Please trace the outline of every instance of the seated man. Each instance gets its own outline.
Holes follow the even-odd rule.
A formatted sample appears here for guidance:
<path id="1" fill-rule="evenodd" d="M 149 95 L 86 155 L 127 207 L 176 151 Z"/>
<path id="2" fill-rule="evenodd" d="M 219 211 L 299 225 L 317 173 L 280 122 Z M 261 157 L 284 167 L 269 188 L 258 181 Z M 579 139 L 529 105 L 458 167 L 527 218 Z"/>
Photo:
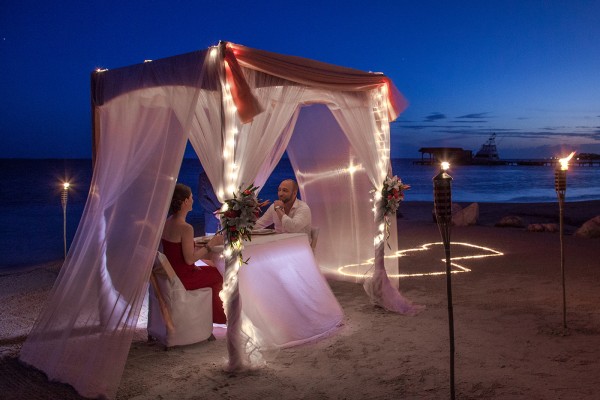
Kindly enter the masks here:
<path id="1" fill-rule="evenodd" d="M 288 179 L 281 182 L 278 188 L 278 198 L 257 221 L 255 225 L 255 229 L 261 229 L 273 224 L 277 233 L 306 233 L 310 241 L 311 231 L 311 214 L 310 209 L 306 203 L 297 198 L 298 189 L 298 185 L 293 179 Z"/>

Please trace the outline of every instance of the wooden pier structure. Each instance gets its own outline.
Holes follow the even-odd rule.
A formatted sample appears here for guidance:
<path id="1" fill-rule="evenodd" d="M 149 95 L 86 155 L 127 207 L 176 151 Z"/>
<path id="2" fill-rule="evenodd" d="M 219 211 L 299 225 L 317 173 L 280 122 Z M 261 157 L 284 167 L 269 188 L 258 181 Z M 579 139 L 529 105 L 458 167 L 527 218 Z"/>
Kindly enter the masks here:
<path id="1" fill-rule="evenodd" d="M 432 165 L 440 163 L 442 161 L 447 161 L 452 165 L 479 165 L 492 166 L 496 165 L 515 166 L 550 166 L 554 167 L 559 164 L 559 160 L 555 158 L 547 159 L 519 159 L 475 160 L 472 156 L 472 152 L 461 148 L 445 147 L 430 147 L 418 149 L 421 154 L 421 159 L 412 162 L 416 165 Z M 579 159 L 576 157 L 569 161 L 569 166 L 588 167 L 600 167 L 600 158 L 591 158 L 585 157 Z"/>

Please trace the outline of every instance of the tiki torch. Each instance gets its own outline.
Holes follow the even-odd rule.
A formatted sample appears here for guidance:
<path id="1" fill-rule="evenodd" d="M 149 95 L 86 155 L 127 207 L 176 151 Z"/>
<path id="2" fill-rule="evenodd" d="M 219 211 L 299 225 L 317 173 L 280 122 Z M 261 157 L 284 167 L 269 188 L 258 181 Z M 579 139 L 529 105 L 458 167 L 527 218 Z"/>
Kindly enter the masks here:
<path id="1" fill-rule="evenodd" d="M 63 211 L 63 234 L 64 252 L 64 256 L 66 260 L 67 248 L 66 241 L 67 243 L 66 234 L 66 210 L 68 198 L 68 191 L 70 186 L 70 182 L 64 182 L 63 185 L 63 189 L 61 193 L 61 203 Z"/>
<path id="2" fill-rule="evenodd" d="M 558 163 L 555 169 L 555 188 L 557 195 L 559 207 L 559 225 L 560 247 L 560 260 L 562 284 L 563 317 L 563 328 L 567 330 L 566 317 L 566 291 L 565 287 L 564 250 L 564 244 L 563 242 L 564 232 L 563 228 L 564 204 L 566 188 L 566 180 L 569 160 L 574 156 L 575 152 L 572 152 L 569 156 L 559 160 L 559 165 Z"/>
<path id="3" fill-rule="evenodd" d="M 446 262 L 447 294 L 449 328 L 450 350 L 450 382 L 451 400 L 455 399 L 454 359 L 454 331 L 451 278 L 450 238 L 450 229 L 452 216 L 451 185 L 452 178 L 446 171 L 449 167 L 449 162 L 441 162 L 441 172 L 433 178 L 434 192 L 434 207 L 436 220 L 443 242 L 445 250 Z"/>

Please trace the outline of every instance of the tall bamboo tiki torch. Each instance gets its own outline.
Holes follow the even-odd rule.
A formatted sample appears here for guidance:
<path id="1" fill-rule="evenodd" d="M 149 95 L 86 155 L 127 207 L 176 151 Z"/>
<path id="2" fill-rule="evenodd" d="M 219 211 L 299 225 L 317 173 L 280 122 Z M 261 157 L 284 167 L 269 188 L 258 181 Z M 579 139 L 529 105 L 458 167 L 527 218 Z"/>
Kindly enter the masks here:
<path id="1" fill-rule="evenodd" d="M 66 246 L 67 241 L 66 236 L 66 212 L 68 197 L 68 191 L 70 186 L 70 182 L 64 182 L 63 185 L 63 189 L 61 195 L 61 203 L 63 211 L 63 235 L 64 253 L 64 257 L 66 260 L 67 248 L 67 244 Z"/>
<path id="2" fill-rule="evenodd" d="M 443 161 L 440 173 L 433 178 L 434 190 L 434 207 L 436 220 L 443 242 L 445 250 L 446 262 L 447 294 L 449 329 L 450 351 L 450 391 L 451 399 L 455 400 L 455 385 L 454 362 L 455 351 L 454 340 L 454 327 L 452 297 L 451 268 L 450 245 L 450 230 L 452 215 L 451 210 L 452 206 L 451 193 L 451 184 L 452 178 L 446 171 L 449 167 L 449 163 Z"/>
<path id="3" fill-rule="evenodd" d="M 563 221 L 564 213 L 564 202 L 565 198 L 568 164 L 569 160 L 574 156 L 575 152 L 572 152 L 569 156 L 560 160 L 555 169 L 555 188 L 557 195 L 559 207 L 559 225 L 560 247 L 560 262 L 561 270 L 562 292 L 563 318 L 563 328 L 567 330 L 566 315 L 566 298 L 565 275 L 565 268 L 564 245 L 563 241 L 564 235 L 564 225 Z"/>

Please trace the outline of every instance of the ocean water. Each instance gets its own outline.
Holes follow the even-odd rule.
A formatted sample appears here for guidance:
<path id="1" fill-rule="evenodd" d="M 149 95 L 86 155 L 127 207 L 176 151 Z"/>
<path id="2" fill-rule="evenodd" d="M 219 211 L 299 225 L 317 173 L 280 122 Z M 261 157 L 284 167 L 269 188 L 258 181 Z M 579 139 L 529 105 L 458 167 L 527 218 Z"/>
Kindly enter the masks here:
<path id="1" fill-rule="evenodd" d="M 554 188 L 554 168 L 549 166 L 503 166 L 466 165 L 451 167 L 448 172 L 452 177 L 452 200 L 458 202 L 506 202 L 521 203 L 552 202 L 557 200 Z M 411 185 L 411 189 L 406 192 L 406 201 L 433 201 L 432 185 L 432 179 L 439 171 L 439 166 L 430 166 L 414 165 L 411 160 L 395 159 L 392 163 L 394 173 L 402 179 L 404 183 Z M 575 201 L 596 200 L 600 199 L 600 167 L 580 166 L 570 166 L 567 175 L 567 190 L 566 195 L 567 201 Z"/>
<path id="2" fill-rule="evenodd" d="M 35 264 L 63 259 L 63 225 L 64 217 L 60 199 L 63 180 L 68 179 L 72 184 L 69 194 L 66 211 L 67 233 L 67 246 L 71 243 L 83 211 L 92 175 L 92 160 L 40 160 L 0 159 L 0 272 Z M 449 173 L 453 177 L 452 188 L 453 202 L 555 202 L 554 171 L 552 167 L 532 166 L 458 166 L 450 169 Z M 392 163 L 394 173 L 412 187 L 405 194 L 405 201 L 433 201 L 432 179 L 438 172 L 437 167 L 414 165 L 411 160 L 395 159 Z M 567 201 L 600 200 L 600 167 L 581 167 L 571 166 L 568 173 Z M 288 159 L 283 159 L 262 189 L 260 199 L 275 199 L 279 181 L 294 175 Z M 202 168 L 196 159 L 184 159 L 178 181 L 188 184 L 197 194 L 198 176 Z M 199 206 L 189 214 L 189 220 L 195 225 L 204 225 L 203 212 Z"/>

